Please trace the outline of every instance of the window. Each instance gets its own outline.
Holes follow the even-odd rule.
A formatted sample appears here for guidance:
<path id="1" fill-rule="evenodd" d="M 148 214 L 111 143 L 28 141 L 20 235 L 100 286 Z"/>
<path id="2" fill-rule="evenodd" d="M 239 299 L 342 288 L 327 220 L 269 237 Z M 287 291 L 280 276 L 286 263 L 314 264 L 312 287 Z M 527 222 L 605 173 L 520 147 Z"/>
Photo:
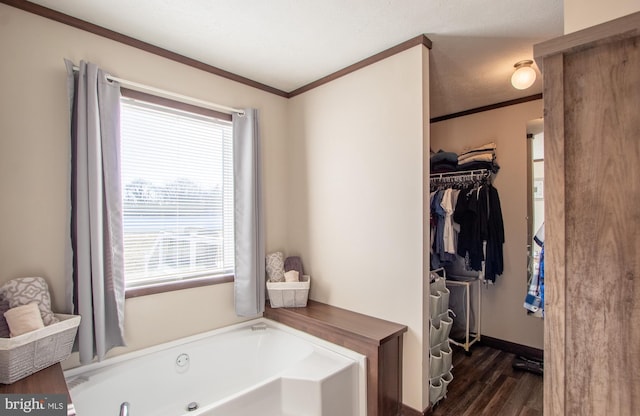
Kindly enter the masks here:
<path id="1" fill-rule="evenodd" d="M 130 91 L 121 98 L 121 155 L 125 278 L 127 289 L 156 284 L 202 277 L 221 276 L 233 273 L 234 263 L 233 211 L 232 125 L 230 121 L 211 115 L 212 111 L 201 109 L 197 112 L 160 104 L 139 99 L 141 95 Z"/>

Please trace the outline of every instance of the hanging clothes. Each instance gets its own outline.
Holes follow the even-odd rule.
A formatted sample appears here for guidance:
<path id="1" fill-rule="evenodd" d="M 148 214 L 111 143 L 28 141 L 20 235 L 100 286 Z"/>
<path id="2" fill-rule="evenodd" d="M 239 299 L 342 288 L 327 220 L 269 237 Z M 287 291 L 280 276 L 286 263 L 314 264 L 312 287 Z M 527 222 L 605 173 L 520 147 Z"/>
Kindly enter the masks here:
<path id="1" fill-rule="evenodd" d="M 497 276 L 502 274 L 504 269 L 503 250 L 503 245 L 505 241 L 503 220 L 498 192 L 490 183 L 481 186 L 467 188 L 460 192 L 452 219 L 460 225 L 460 232 L 458 238 L 457 254 L 468 259 L 469 270 L 482 271 L 484 261 L 484 278 L 494 282 Z"/>
<path id="2" fill-rule="evenodd" d="M 532 270 L 529 272 L 531 277 L 529 282 L 527 294 L 525 298 L 524 307 L 526 309 L 535 316 L 540 317 L 544 317 L 544 222 L 532 240 L 540 247 L 540 252 L 534 251 L 532 258 Z"/>
<path id="3" fill-rule="evenodd" d="M 460 192 L 453 216 L 454 221 L 460 224 L 460 231 L 458 235 L 458 239 L 457 254 L 464 258 L 468 259 L 468 263 L 467 267 L 471 270 L 478 271 L 482 269 L 482 262 L 484 258 L 482 242 L 480 233 L 482 228 L 480 223 L 482 219 L 479 209 L 477 189 L 473 187 L 467 187 Z"/>
<path id="4" fill-rule="evenodd" d="M 455 255 L 456 251 L 456 240 L 455 236 L 452 216 L 455 206 L 455 202 L 453 199 L 454 194 L 453 189 L 449 188 L 444 190 L 441 206 L 445 214 L 443 219 L 444 224 L 443 235 L 443 251 L 446 253 Z"/>
<path id="5" fill-rule="evenodd" d="M 432 173 L 430 185 L 432 191 L 430 195 L 431 251 L 431 269 L 460 263 L 463 258 L 467 270 L 480 272 L 484 279 L 494 282 L 497 276 L 502 274 L 504 269 L 503 246 L 505 241 L 502 214 L 498 192 L 491 183 L 491 173 L 497 170 L 495 160 L 495 143 L 488 144 L 469 150 L 461 156 L 463 163 L 466 159 L 469 165 L 481 164 L 480 169 L 461 172 Z M 432 155 L 432 161 L 434 165 L 454 157 L 443 151 Z"/>
<path id="6" fill-rule="evenodd" d="M 487 228 L 486 249 L 485 272 L 485 278 L 491 281 L 495 282 L 497 276 L 502 274 L 504 270 L 503 247 L 505 240 L 503 219 L 498 192 L 490 183 L 486 188 L 488 203 L 488 213 Z"/>
<path id="7" fill-rule="evenodd" d="M 451 252 L 448 247 L 449 243 L 455 241 L 453 234 L 453 225 L 451 219 L 451 215 L 447 210 L 453 211 L 453 206 L 451 189 L 439 190 L 433 193 L 430 199 L 431 223 L 431 235 L 433 239 L 431 249 L 431 260 L 430 265 L 432 269 L 439 268 L 442 264 L 452 261 L 455 257 L 455 252 Z"/>

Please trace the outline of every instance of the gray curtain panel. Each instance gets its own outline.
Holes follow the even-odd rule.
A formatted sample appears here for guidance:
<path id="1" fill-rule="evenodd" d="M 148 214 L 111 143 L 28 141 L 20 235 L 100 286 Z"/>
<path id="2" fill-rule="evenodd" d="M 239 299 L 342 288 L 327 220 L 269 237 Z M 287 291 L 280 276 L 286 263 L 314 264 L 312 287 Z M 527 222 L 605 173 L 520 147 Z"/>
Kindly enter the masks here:
<path id="1" fill-rule="evenodd" d="M 234 203 L 235 263 L 235 307 L 237 316 L 254 316 L 260 314 L 264 311 L 265 298 L 265 255 L 262 206 L 260 146 L 257 109 L 248 109 L 242 114 L 233 114 L 234 190 L 235 188 Z"/>
<path id="2" fill-rule="evenodd" d="M 76 342 L 81 364 L 91 363 L 96 356 L 101 361 L 112 347 L 124 345 L 124 296 L 125 292 L 123 250 L 122 209 L 120 174 L 120 85 L 106 80 L 106 74 L 95 65 L 81 61 L 77 72 L 73 70 L 73 63 L 65 59 L 68 77 L 68 89 L 71 105 L 71 162 L 71 242 L 73 261 L 73 271 L 69 283 L 73 288 L 74 312 L 82 317 Z"/>

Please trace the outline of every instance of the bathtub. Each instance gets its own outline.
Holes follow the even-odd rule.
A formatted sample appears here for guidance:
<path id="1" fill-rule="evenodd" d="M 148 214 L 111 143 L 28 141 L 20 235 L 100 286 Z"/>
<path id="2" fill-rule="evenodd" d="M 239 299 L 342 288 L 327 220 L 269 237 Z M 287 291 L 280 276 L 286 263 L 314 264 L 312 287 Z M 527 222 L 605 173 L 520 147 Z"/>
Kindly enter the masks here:
<path id="1" fill-rule="evenodd" d="M 362 355 L 265 318 L 261 318 L 109 359 L 101 362 L 64 371 L 77 416 L 118 416 L 121 403 L 129 402 L 129 416 L 245 416 L 254 414 L 264 416 L 366 416 L 366 358 Z"/>

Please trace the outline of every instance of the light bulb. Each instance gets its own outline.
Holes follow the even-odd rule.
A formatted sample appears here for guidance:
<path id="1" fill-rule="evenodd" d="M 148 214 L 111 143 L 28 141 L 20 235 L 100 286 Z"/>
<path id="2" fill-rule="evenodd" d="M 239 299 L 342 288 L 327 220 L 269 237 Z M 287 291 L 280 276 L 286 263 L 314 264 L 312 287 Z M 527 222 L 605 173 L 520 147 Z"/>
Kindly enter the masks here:
<path id="1" fill-rule="evenodd" d="M 517 63 L 514 66 L 516 69 L 511 78 L 511 82 L 514 88 L 521 90 L 527 89 L 532 86 L 535 81 L 536 77 L 536 72 L 531 66 L 534 62 L 530 60 L 525 60 Z"/>

